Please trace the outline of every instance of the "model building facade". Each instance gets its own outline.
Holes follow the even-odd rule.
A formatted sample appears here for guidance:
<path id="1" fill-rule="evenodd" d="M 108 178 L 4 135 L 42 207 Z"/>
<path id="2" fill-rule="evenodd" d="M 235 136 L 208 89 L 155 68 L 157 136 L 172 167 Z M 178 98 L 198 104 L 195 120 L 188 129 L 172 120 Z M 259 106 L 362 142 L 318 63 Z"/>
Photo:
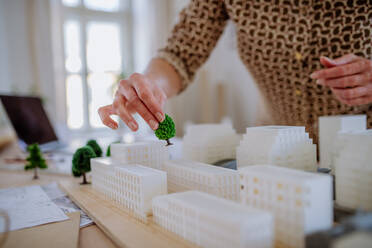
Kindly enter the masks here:
<path id="1" fill-rule="evenodd" d="M 115 202 L 124 210 L 132 214 L 136 217 L 145 222 L 147 221 L 147 216 L 151 214 L 152 210 L 151 204 L 152 202 L 152 198 L 159 195 L 167 194 L 166 172 L 139 165 L 127 165 L 119 164 L 111 159 L 109 158 L 96 158 L 91 160 L 92 176 L 92 180 L 93 188 Z"/>
<path id="2" fill-rule="evenodd" d="M 111 145 L 111 156 L 114 161 L 117 161 L 123 164 L 138 164 L 162 170 L 164 165 L 164 161 L 169 158 L 168 151 L 165 141 L 143 141 L 130 144 L 124 144 L 120 143 Z"/>
<path id="3" fill-rule="evenodd" d="M 336 201 L 337 204 L 343 207 L 354 209 L 360 209 L 368 211 L 372 211 L 372 130 L 366 130 L 366 131 L 343 133 L 338 140 L 340 149 L 334 160 L 335 169 Z"/>
<path id="4" fill-rule="evenodd" d="M 205 193 L 196 191 L 184 192 L 155 197 L 153 200 L 153 221 L 166 229 L 201 247 L 214 247 L 218 248 L 235 247 L 244 247 L 267 248 L 272 247 L 273 241 L 273 223 L 271 214 L 267 212 L 250 208 L 234 202 Z"/>
<path id="5" fill-rule="evenodd" d="M 234 130 L 231 125 L 225 124 L 202 124 L 200 125 L 191 125 L 187 130 L 183 140 L 183 156 L 185 159 L 207 163 L 211 164 L 225 159 L 234 159 L 236 155 L 236 147 L 239 142 L 239 137 Z"/>
<path id="6" fill-rule="evenodd" d="M 192 190 L 196 190 L 212 194 L 221 197 L 235 201 L 239 201 L 240 196 L 239 183 L 239 175 L 237 171 L 207 164 L 188 160 L 170 160 L 165 162 L 164 170 L 167 172 L 168 188 L 168 192 L 176 192 Z"/>
<path id="7" fill-rule="evenodd" d="M 332 185 L 331 176 L 324 174 L 319 174 L 284 168 L 276 166 L 261 165 L 250 166 L 239 169 L 241 188 L 241 202 L 246 205 L 257 208 L 269 211 L 274 214 L 275 222 L 275 247 L 294 247 L 299 248 L 304 247 L 305 235 L 312 232 L 330 228 L 333 222 L 333 208 Z"/>
<path id="8" fill-rule="evenodd" d="M 335 141 L 337 137 L 339 132 L 359 131 L 366 130 L 367 123 L 367 119 L 365 115 L 339 115 L 337 116 L 325 116 L 319 117 L 319 145 L 320 165 L 325 168 L 329 168 L 334 169 L 332 163 L 332 154 L 334 151 Z"/>
<path id="9" fill-rule="evenodd" d="M 315 171 L 317 167 L 316 164 L 316 146 L 309 137 L 309 134 L 305 131 L 305 127 L 295 126 L 263 126 L 257 127 L 247 128 L 246 132 L 237 149 L 237 164 L 238 168 L 260 164 L 273 164 L 279 166 L 309 171 Z"/>

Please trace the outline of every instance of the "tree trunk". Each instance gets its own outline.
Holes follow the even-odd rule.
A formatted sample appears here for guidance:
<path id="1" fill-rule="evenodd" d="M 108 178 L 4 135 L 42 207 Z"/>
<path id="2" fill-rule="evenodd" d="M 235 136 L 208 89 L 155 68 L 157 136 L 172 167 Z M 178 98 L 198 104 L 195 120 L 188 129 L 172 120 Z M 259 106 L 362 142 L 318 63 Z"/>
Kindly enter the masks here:
<path id="1" fill-rule="evenodd" d="M 82 185 L 87 184 L 88 184 L 86 177 L 86 173 L 82 173 L 83 177 L 83 182 L 80 184 L 84 184 Z"/>
<path id="2" fill-rule="evenodd" d="M 173 145 L 173 143 L 171 143 L 169 139 L 166 139 L 167 145 L 165 146 Z"/>
<path id="3" fill-rule="evenodd" d="M 37 171 L 37 167 L 35 167 L 34 170 L 34 174 L 33 179 L 35 180 L 39 178 L 38 175 Z"/>

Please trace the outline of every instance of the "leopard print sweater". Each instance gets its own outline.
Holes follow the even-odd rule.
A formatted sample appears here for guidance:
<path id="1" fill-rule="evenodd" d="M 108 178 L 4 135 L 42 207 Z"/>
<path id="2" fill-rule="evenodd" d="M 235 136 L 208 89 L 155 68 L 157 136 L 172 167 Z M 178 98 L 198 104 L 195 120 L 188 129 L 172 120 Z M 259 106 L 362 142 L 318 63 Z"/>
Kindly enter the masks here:
<path id="1" fill-rule="evenodd" d="M 368 118 L 368 127 L 372 128 L 372 104 L 357 106 L 350 106 L 343 104 L 336 99 L 328 87 L 318 85 L 308 76 L 314 71 L 322 68 L 319 59 L 322 55 L 334 58 L 350 53 L 372 60 L 372 1 L 354 0 L 245 0 L 191 0 L 190 4 L 180 13 L 180 21 L 175 26 L 165 48 L 159 50 L 158 57 L 165 59 L 177 70 L 183 81 L 183 89 L 192 81 L 196 71 L 207 59 L 223 31 L 228 19 L 234 21 L 237 31 L 238 51 L 243 62 L 253 75 L 268 104 L 275 123 L 282 125 L 304 125 L 317 143 L 317 116 L 347 114 L 366 114 Z"/>

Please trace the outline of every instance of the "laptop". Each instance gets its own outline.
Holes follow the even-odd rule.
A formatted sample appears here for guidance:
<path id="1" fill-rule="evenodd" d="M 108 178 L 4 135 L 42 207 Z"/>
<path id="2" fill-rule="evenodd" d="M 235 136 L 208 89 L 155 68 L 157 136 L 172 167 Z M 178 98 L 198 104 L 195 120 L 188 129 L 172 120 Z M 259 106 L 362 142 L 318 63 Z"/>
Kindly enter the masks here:
<path id="1" fill-rule="evenodd" d="M 63 148 L 66 146 L 61 142 L 60 142 L 50 121 L 45 111 L 40 98 L 38 97 L 8 95 L 0 95 L 1 102 L 18 137 L 18 143 L 23 150 L 26 150 L 27 146 L 34 143 L 38 143 L 42 151 L 45 152 L 58 150 Z"/>

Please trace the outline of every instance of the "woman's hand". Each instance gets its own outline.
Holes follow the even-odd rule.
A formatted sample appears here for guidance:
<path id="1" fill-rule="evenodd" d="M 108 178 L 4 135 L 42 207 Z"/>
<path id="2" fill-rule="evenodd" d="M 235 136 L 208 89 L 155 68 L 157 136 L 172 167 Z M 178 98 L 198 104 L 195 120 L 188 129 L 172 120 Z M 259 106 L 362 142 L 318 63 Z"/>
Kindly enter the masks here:
<path id="1" fill-rule="evenodd" d="M 310 75 L 311 78 L 316 79 L 318 84 L 329 86 L 337 98 L 343 103 L 350 105 L 360 105 L 372 103 L 372 61 L 352 54 L 349 54 L 336 59 L 330 59 L 326 57 L 321 57 L 320 60 L 321 64 L 328 68 L 316 71 Z"/>
<path id="2" fill-rule="evenodd" d="M 118 124 L 109 116 L 114 115 L 118 115 L 132 131 L 136 131 L 138 128 L 138 124 L 132 116 L 134 113 L 138 113 L 149 125 L 155 131 L 158 127 L 158 123 L 164 120 L 165 117 L 163 109 L 167 97 L 164 90 L 150 80 L 147 76 L 137 73 L 133 73 L 128 79 L 120 81 L 118 89 L 116 92 L 113 104 L 99 108 L 98 112 L 103 123 L 107 126 L 113 129 L 118 129 Z"/>

